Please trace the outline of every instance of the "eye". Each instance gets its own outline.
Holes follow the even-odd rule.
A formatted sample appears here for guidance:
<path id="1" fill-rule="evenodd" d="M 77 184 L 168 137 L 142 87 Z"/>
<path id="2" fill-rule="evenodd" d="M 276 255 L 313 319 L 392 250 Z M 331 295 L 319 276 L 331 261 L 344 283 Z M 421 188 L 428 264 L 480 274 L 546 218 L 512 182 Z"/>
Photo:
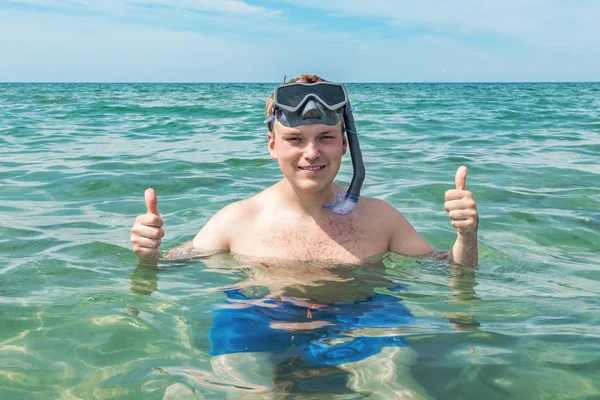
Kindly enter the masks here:
<path id="1" fill-rule="evenodd" d="M 301 138 L 297 137 L 289 137 L 285 138 L 286 141 L 291 142 L 300 142 L 301 140 Z"/>
<path id="2" fill-rule="evenodd" d="M 319 137 L 323 140 L 330 140 L 336 138 L 332 135 L 326 134 L 324 134 Z"/>

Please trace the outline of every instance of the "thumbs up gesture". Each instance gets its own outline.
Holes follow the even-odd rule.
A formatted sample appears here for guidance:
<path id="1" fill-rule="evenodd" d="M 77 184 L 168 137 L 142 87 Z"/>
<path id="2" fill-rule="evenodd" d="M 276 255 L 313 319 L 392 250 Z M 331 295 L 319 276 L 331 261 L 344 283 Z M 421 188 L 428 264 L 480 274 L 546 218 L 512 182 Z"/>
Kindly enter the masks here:
<path id="1" fill-rule="evenodd" d="M 157 260 L 159 257 L 159 248 L 161 244 L 161 240 L 164 236 L 163 221 L 159 215 L 158 208 L 158 201 L 155 193 L 153 189 L 147 189 L 145 192 L 145 200 L 148 213 L 140 215 L 136 218 L 135 223 L 131 230 L 131 241 L 133 250 L 136 255 L 142 259 L 149 260 Z"/>
<path id="2" fill-rule="evenodd" d="M 459 236 L 466 238 L 476 238 L 479 219 L 475 200 L 472 193 L 466 189 L 467 168 L 464 165 L 458 168 L 455 178 L 456 189 L 448 190 L 445 194 L 445 209 L 448 213 L 452 224 L 457 230 Z"/>

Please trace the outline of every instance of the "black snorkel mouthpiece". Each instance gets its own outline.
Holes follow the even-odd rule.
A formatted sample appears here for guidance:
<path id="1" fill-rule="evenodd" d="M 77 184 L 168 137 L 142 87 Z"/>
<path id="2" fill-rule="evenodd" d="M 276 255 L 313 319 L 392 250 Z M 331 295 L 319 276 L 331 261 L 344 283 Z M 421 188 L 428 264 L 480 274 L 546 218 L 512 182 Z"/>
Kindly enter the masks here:
<path id="1" fill-rule="evenodd" d="M 323 207 L 331 209 L 335 215 L 348 215 L 357 207 L 363 182 L 365 177 L 365 169 L 359 142 L 358 135 L 347 92 L 344 85 L 327 82 L 319 82 L 310 84 L 298 83 L 283 84 L 276 88 L 274 94 L 274 106 L 273 113 L 265 122 L 270 124 L 271 129 L 275 118 L 283 125 L 289 127 L 312 124 L 323 124 L 331 126 L 337 125 L 343 117 L 343 127 L 347 133 L 347 138 L 353 166 L 353 175 L 350 185 L 343 199 L 341 194 L 342 190 L 338 192 L 333 203 L 327 204 Z"/>

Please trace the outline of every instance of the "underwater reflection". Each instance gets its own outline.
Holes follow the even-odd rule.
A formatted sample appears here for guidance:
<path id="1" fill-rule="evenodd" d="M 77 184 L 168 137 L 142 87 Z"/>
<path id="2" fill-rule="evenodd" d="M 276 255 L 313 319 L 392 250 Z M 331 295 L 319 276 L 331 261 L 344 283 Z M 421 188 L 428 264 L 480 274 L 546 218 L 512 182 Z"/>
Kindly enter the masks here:
<path id="1" fill-rule="evenodd" d="M 451 295 L 448 303 L 461 306 L 460 308 L 471 312 L 458 312 L 444 313 L 443 317 L 453 324 L 458 331 L 478 331 L 481 324 L 477 321 L 475 316 L 477 304 L 481 299 L 476 294 L 475 289 L 477 285 L 476 278 L 476 269 L 463 265 L 452 263 L 450 266 L 450 278 L 448 281 L 448 286 L 454 289 L 455 293 Z"/>
<path id="2" fill-rule="evenodd" d="M 131 283 L 130 284 L 130 289 L 135 293 L 141 295 L 150 295 L 158 290 L 158 266 L 154 264 L 139 262 L 133 271 L 130 276 Z"/>

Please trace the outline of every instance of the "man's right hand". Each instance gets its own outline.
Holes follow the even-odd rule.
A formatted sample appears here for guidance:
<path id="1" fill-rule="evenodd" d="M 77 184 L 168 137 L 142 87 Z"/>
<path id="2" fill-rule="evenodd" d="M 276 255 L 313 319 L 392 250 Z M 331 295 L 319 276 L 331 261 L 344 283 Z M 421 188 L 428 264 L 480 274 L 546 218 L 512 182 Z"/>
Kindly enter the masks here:
<path id="1" fill-rule="evenodd" d="M 147 208 L 147 213 L 140 215 L 136 218 L 135 223 L 131 230 L 131 240 L 133 251 L 139 258 L 147 260 L 157 260 L 159 257 L 159 249 L 162 237 L 164 237 L 163 222 L 159 215 L 158 208 L 158 203 L 156 195 L 153 189 L 147 189 L 145 192 L 145 200 Z"/>

